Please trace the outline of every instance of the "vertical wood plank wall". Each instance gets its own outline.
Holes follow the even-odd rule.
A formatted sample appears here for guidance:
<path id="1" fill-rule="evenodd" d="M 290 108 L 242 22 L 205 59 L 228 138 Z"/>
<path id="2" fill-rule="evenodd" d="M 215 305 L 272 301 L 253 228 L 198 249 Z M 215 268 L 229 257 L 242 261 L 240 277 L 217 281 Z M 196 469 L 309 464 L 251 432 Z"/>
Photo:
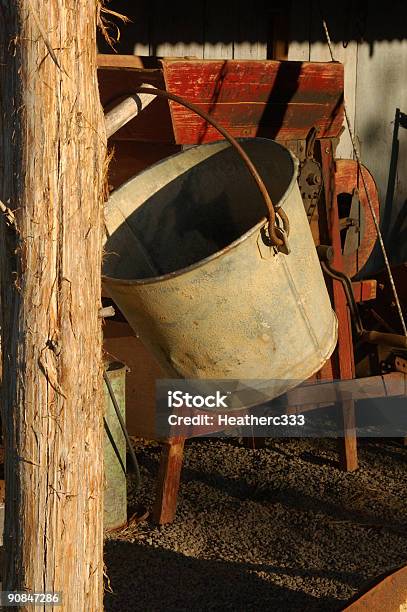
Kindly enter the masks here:
<path id="1" fill-rule="evenodd" d="M 331 61 L 329 49 L 325 41 L 321 15 L 316 1 L 310 0 L 303 2 L 293 0 L 290 20 L 290 38 L 288 60 L 309 61 Z M 353 131 L 355 131 L 355 115 L 358 45 L 354 40 L 349 41 L 345 48 L 342 40 L 332 43 L 334 59 L 344 64 L 345 70 L 345 100 Z M 353 158 L 353 151 L 348 131 L 346 128 L 342 135 L 336 153 L 339 158 Z M 338 25 L 338 19 L 343 13 L 343 5 L 340 13 L 337 8 L 328 10 L 325 16 L 330 30 L 334 24 L 334 32 L 337 33 Z M 339 19 L 341 26 L 344 19 Z"/>
<path id="2" fill-rule="evenodd" d="M 358 74 L 356 86 L 356 130 L 359 137 L 362 158 L 371 171 L 378 186 L 382 211 L 381 227 L 393 261 L 407 262 L 407 125 L 398 129 L 398 138 L 393 142 L 393 133 L 395 126 L 395 116 L 397 107 L 407 115 L 407 41 L 381 41 L 376 44 L 372 55 L 367 43 L 359 45 L 358 56 Z M 407 3 L 403 22 L 407 23 Z M 394 177 L 392 166 L 394 161 Z"/>
<path id="3" fill-rule="evenodd" d="M 224 0 L 220 1 L 208 0 L 178 0 L 172 3 L 161 0 L 139 0 L 135 3 L 131 3 L 126 0 L 112 0 L 109 4 L 108 8 L 128 16 L 131 21 L 128 25 L 118 24 L 122 33 L 116 48 L 119 53 L 142 55 L 173 56 L 194 56 L 199 58 L 212 59 L 224 58 L 265 59 L 272 56 L 274 43 L 285 34 L 281 19 L 286 13 L 290 2 L 286 0 L 275 0 L 271 2 L 264 0 L 253 0 L 249 3 L 244 0 Z M 101 52 L 109 52 L 109 47 L 102 43 Z"/>

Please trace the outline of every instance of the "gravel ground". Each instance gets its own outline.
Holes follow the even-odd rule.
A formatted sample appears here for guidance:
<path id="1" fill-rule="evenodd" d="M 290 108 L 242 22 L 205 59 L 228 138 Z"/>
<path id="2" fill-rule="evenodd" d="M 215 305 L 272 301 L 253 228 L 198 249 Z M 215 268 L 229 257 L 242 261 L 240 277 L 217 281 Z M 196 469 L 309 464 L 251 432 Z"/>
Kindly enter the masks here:
<path id="1" fill-rule="evenodd" d="M 106 570 L 113 593 L 106 592 L 105 607 L 106 611 L 196 611 L 217 610 L 250 611 L 254 610 L 291 611 L 337 611 L 371 579 L 390 568 L 407 562 L 407 490 L 406 475 L 407 449 L 392 440 L 359 440 L 360 469 L 348 475 L 337 468 L 336 444 L 334 440 L 268 440 L 266 448 L 254 451 L 246 448 L 236 439 L 194 440 L 187 443 L 176 519 L 173 524 L 161 527 L 154 526 L 149 519 L 111 536 L 106 541 Z M 142 490 L 134 501 L 151 508 L 161 447 L 151 444 L 137 449 L 143 480 Z"/>

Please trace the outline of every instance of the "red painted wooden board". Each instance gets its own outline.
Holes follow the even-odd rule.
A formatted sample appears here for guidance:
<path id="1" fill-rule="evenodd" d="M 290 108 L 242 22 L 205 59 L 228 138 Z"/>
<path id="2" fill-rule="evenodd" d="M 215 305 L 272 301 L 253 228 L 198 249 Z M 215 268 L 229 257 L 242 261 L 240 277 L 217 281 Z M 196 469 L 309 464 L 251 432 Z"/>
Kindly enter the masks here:
<path id="1" fill-rule="evenodd" d="M 374 279 L 364 279 L 366 280 L 356 281 L 352 281 L 352 288 L 356 302 L 360 303 L 365 301 L 374 300 L 376 297 L 377 285 L 377 281 Z"/>
<path id="2" fill-rule="evenodd" d="M 281 61 L 199 60 L 162 59 L 166 89 L 185 98 L 210 114 L 234 136 L 260 136 L 283 140 L 305 139 L 312 126 L 317 128 L 319 137 L 334 137 L 338 135 L 343 123 L 343 65 L 339 63 L 326 63 Z M 176 103 L 171 102 L 170 106 L 175 138 L 177 144 L 193 144 L 220 139 L 218 132 L 197 115 Z"/>
<path id="3" fill-rule="evenodd" d="M 203 60 L 161 59 L 161 69 L 142 67 L 142 62 L 131 56 L 114 56 L 98 55 L 98 74 L 100 93 L 103 106 L 108 108 L 124 96 L 132 94 L 141 83 L 150 83 L 159 87 L 163 87 L 193 102 L 211 114 L 235 136 L 261 136 L 283 140 L 304 139 L 314 125 L 319 131 L 319 136 L 337 137 L 343 123 L 343 65 L 339 63 L 317 63 L 284 61 L 232 60 Z M 178 144 L 195 144 L 219 139 L 219 134 L 201 118 L 175 103 L 170 103 L 171 115 L 166 101 L 157 99 L 114 136 L 114 140 L 132 140 Z"/>

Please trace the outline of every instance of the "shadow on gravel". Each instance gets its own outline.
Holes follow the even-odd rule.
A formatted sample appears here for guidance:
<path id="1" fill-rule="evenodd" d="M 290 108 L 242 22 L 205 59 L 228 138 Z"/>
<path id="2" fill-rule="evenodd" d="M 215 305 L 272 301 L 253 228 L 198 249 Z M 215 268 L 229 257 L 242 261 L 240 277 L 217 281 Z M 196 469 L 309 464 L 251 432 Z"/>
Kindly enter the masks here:
<path id="1" fill-rule="evenodd" d="M 153 548 L 135 543 L 119 541 L 106 542 L 105 553 L 105 560 L 113 593 L 105 593 L 105 612 L 123 612 L 128 611 L 153 612 L 173 610 L 178 612 L 224 610 L 242 611 L 247 612 L 264 609 L 276 612 L 295 612 L 309 610 L 334 612 L 341 609 L 334 598 L 318 598 L 287 588 L 280 587 L 258 576 L 255 572 L 263 572 L 286 573 L 286 570 L 275 570 L 267 565 L 255 565 L 222 561 L 197 559 L 161 548 Z"/>
<path id="2" fill-rule="evenodd" d="M 334 468 L 339 469 L 339 464 L 338 460 L 334 460 L 326 457 L 321 457 L 313 453 L 305 451 L 298 456 L 302 460 L 317 466 L 330 466 Z"/>
<path id="3" fill-rule="evenodd" d="M 323 514 L 329 520 L 374 528 L 387 531 L 389 533 L 407 536 L 407 525 L 393 518 L 389 519 L 383 507 L 383 515 L 376 511 L 373 515 L 367 511 L 353 508 L 347 503 L 329 501 L 322 496 L 312 496 L 297 488 L 279 483 L 267 482 L 261 486 L 249 484 L 244 478 L 231 478 L 214 473 L 207 473 L 189 468 L 184 468 L 183 473 L 184 482 L 193 481 L 207 484 L 232 498 L 242 501 L 250 501 L 269 504 L 281 503 L 287 510 L 304 511 L 316 514 Z"/>
<path id="4" fill-rule="evenodd" d="M 371 453 L 379 453 L 380 455 L 398 463 L 407 468 L 407 449 L 399 440 L 390 440 L 385 443 L 381 440 L 371 439 L 363 439 L 363 445 L 366 450 Z M 358 441 L 360 446 L 361 441 Z"/>
<path id="5" fill-rule="evenodd" d="M 342 473 L 336 466 L 336 440 L 270 440 L 262 451 L 244 448 L 242 444 L 232 439 L 225 441 L 190 441 L 186 446 L 176 521 L 161 528 L 148 521 L 106 540 L 106 567 L 114 593 L 105 595 L 106 612 L 211 611 L 256 612 L 260 610 L 279 612 L 339 612 L 353 595 L 379 574 L 406 562 L 406 485 L 404 464 L 406 451 L 397 440 L 358 439 L 360 468 L 351 474 Z M 129 499 L 148 508 L 152 506 L 160 456 L 160 446 L 147 445 L 138 449 L 142 479 L 142 489 L 133 495 L 129 481 Z"/>

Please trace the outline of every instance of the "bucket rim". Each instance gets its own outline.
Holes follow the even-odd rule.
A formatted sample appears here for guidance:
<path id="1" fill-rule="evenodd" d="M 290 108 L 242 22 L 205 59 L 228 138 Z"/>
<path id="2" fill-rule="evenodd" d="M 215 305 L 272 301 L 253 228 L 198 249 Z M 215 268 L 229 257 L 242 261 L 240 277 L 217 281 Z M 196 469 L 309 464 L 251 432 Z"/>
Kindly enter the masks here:
<path id="1" fill-rule="evenodd" d="M 258 223 L 244 233 L 238 238 L 225 247 L 206 257 L 192 264 L 168 273 L 157 276 L 149 277 L 141 279 L 125 279 L 101 274 L 102 283 L 117 285 L 138 285 L 151 285 L 175 278 L 201 267 L 233 250 L 267 225 L 267 218 L 265 215 Z M 270 142 L 287 152 L 290 159 L 293 165 L 293 170 L 292 177 L 284 193 L 279 201 L 281 207 L 289 196 L 297 179 L 299 165 L 299 161 L 289 148 L 272 139 L 260 137 L 240 137 L 235 139 L 239 142 Z M 212 147 L 221 143 L 226 145 L 223 150 L 233 147 L 226 140 L 222 139 L 208 143 L 204 143 L 192 146 L 185 150 L 176 153 L 165 158 L 150 166 L 141 172 L 135 175 L 118 188 L 118 191 L 136 178 L 149 171 L 153 168 L 165 163 L 174 158 L 185 154 L 193 149 Z M 286 255 L 277 251 L 276 256 L 281 255 L 286 257 Z"/>

